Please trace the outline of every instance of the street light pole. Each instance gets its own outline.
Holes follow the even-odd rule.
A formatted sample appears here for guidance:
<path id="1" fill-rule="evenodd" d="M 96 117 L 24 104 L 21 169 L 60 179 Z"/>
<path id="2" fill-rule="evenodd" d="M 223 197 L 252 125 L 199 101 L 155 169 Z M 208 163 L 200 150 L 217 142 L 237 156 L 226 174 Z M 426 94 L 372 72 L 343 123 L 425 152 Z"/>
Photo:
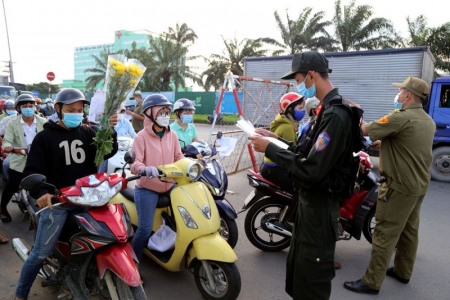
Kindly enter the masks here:
<path id="1" fill-rule="evenodd" d="M 15 82 L 14 79 L 13 67 L 11 53 L 9 38 L 8 26 L 7 25 L 6 13 L 5 9 L 4 0 L 2 0 L 2 2 L 3 6 L 5 23 L 7 36 L 8 45 L 9 55 L 9 64 L 10 80 L 11 82 Z"/>

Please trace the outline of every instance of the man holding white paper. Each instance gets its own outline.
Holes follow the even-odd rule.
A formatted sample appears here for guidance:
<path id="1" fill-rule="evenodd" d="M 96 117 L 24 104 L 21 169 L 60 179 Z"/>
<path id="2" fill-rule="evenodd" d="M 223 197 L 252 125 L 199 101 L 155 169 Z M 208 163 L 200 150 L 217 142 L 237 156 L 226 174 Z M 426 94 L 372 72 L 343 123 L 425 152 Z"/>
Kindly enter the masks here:
<path id="1" fill-rule="evenodd" d="M 333 87 L 328 75 L 332 70 L 328 68 L 328 61 L 322 54 L 312 51 L 294 54 L 292 65 L 292 70 L 281 79 L 295 79 L 298 85 L 298 93 L 308 98 L 316 96 L 321 103 L 317 108 L 317 118 L 297 147 L 290 143 L 289 149 L 283 149 L 263 136 L 254 135 L 249 137 L 256 151 L 265 153 L 268 158 L 291 173 L 295 179 L 295 185 L 299 195 L 298 213 L 296 219 L 286 267 L 286 292 L 294 299 L 329 299 L 331 291 L 331 280 L 336 276 L 333 263 L 339 218 L 339 203 L 342 198 L 343 181 L 346 177 L 345 172 L 352 157 L 351 144 L 351 135 L 352 119 L 349 110 L 338 103 L 342 104 L 342 98 L 339 94 L 338 89 Z M 274 134 L 266 130 L 256 129 L 256 133 L 281 140 Z"/>

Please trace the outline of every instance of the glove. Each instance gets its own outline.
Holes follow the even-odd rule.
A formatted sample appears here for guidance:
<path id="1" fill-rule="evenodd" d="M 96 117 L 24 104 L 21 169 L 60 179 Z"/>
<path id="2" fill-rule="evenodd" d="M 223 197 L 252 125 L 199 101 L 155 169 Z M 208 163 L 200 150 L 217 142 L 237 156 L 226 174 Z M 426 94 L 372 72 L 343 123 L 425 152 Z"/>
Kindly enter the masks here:
<path id="1" fill-rule="evenodd" d="M 159 174 L 159 172 L 156 167 L 152 166 L 146 166 L 148 167 L 141 168 L 139 171 L 139 173 L 146 173 L 144 174 L 148 177 L 157 177 Z"/>

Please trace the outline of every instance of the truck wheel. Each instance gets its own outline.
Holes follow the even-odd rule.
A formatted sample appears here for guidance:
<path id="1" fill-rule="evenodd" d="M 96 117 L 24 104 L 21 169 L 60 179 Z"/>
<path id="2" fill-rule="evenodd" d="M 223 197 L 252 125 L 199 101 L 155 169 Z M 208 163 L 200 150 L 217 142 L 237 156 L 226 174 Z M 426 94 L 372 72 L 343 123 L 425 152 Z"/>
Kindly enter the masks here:
<path id="1" fill-rule="evenodd" d="M 434 149 L 432 153 L 432 163 L 430 171 L 432 179 L 437 181 L 446 182 L 450 182 L 450 148 L 448 145 L 443 147 L 439 147 Z"/>

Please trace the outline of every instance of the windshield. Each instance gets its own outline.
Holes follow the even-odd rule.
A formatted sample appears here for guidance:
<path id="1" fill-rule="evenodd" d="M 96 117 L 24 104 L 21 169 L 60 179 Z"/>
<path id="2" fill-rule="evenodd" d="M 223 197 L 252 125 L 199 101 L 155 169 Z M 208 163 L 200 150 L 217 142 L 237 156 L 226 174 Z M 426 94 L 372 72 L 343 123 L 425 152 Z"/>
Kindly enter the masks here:
<path id="1" fill-rule="evenodd" d="M 0 86 L 0 99 L 4 99 L 9 100 L 7 99 L 12 99 L 14 100 L 16 95 L 16 91 L 14 87 L 10 86 Z"/>

